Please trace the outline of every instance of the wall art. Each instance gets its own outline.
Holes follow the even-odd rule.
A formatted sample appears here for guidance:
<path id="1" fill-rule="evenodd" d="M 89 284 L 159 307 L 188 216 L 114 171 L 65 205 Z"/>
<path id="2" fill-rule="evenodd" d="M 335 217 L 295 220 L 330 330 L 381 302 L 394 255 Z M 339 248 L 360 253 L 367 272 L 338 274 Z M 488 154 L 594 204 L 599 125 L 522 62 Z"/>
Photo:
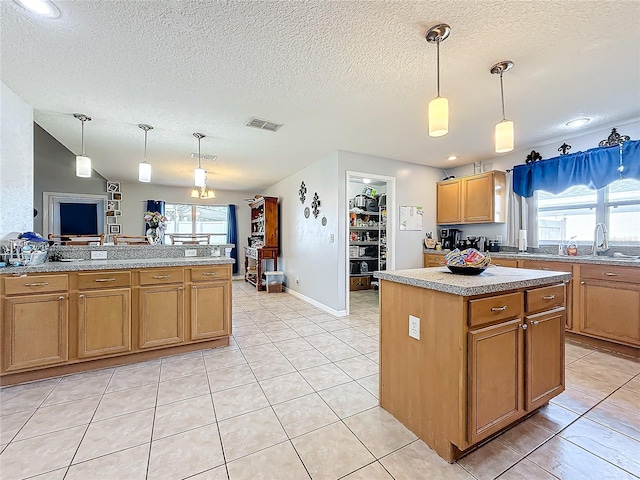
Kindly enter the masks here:
<path id="1" fill-rule="evenodd" d="M 307 189 L 304 181 L 302 181 L 299 192 L 299 197 L 302 204 L 304 204 L 306 197 Z"/>
<path id="2" fill-rule="evenodd" d="M 321 202 L 317 193 L 315 191 L 312 203 L 313 212 L 314 218 L 317 218 L 319 214 L 319 207 L 321 206 Z"/>

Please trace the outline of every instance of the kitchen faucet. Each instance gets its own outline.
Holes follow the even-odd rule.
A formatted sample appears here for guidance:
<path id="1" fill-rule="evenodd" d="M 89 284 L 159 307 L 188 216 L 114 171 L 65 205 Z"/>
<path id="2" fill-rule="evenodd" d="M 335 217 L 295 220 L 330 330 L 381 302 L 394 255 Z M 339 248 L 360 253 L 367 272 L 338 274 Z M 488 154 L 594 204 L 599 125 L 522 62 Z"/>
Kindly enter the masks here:
<path id="1" fill-rule="evenodd" d="M 599 252 L 605 252 L 609 249 L 608 238 L 608 231 L 606 225 L 603 223 L 597 223 L 595 227 L 594 234 L 594 240 L 592 250 L 592 255 L 597 256 Z M 602 232 L 602 242 L 599 246 L 598 244 L 599 230 L 603 231 Z"/>

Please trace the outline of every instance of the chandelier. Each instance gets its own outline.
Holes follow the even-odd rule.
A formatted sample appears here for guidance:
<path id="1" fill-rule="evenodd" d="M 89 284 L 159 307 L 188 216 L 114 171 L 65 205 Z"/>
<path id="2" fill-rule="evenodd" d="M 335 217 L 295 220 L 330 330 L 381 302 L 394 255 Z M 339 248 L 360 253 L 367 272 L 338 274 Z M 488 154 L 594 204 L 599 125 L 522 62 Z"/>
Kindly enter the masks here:
<path id="1" fill-rule="evenodd" d="M 206 186 L 199 186 L 194 188 L 191 192 L 191 197 L 193 198 L 208 199 L 212 199 L 216 197 L 214 190 L 210 188 Z"/>

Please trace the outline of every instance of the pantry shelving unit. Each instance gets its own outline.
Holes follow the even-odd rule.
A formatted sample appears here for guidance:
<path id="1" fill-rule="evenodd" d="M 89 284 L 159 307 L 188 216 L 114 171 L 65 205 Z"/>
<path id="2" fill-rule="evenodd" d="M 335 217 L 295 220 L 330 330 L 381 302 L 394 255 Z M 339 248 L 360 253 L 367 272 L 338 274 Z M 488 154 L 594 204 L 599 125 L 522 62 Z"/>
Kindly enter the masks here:
<path id="1" fill-rule="evenodd" d="M 350 291 L 369 289 L 376 282 L 372 282 L 374 270 L 386 270 L 386 262 L 387 216 L 386 207 L 382 207 L 375 211 L 367 211 L 354 207 L 349 213 L 350 222 L 349 231 Z"/>
<path id="2" fill-rule="evenodd" d="M 278 234 L 279 230 L 278 209 L 278 197 L 267 197 L 261 196 L 256 198 L 249 205 L 251 212 L 251 232 L 248 245 L 245 249 L 245 281 L 255 286 L 259 292 L 264 289 L 262 282 L 262 273 L 267 270 L 265 264 L 268 260 L 272 261 L 274 271 L 277 270 L 277 261 L 279 246 Z"/>

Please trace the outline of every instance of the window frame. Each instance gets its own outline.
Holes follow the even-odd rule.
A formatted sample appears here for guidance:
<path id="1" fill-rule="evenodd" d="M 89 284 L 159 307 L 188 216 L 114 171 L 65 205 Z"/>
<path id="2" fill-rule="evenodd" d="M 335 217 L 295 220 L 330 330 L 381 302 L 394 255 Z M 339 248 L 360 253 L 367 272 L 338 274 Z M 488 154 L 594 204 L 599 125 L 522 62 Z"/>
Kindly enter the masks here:
<path id="1" fill-rule="evenodd" d="M 203 232 L 197 232 L 197 220 L 196 209 L 199 207 L 225 207 L 228 213 L 229 205 L 223 204 L 206 204 L 208 205 L 171 202 L 165 202 L 165 212 L 168 206 L 179 206 L 190 207 L 191 211 L 191 232 L 165 232 L 168 237 L 172 233 L 198 234 Z M 209 245 L 220 245 L 228 243 L 228 232 L 223 234 L 217 233 L 205 233 L 210 235 L 211 240 Z M 214 243 L 213 239 L 217 237 L 223 237 L 225 240 L 219 243 Z M 228 218 L 227 220 L 227 230 L 228 228 Z"/>

